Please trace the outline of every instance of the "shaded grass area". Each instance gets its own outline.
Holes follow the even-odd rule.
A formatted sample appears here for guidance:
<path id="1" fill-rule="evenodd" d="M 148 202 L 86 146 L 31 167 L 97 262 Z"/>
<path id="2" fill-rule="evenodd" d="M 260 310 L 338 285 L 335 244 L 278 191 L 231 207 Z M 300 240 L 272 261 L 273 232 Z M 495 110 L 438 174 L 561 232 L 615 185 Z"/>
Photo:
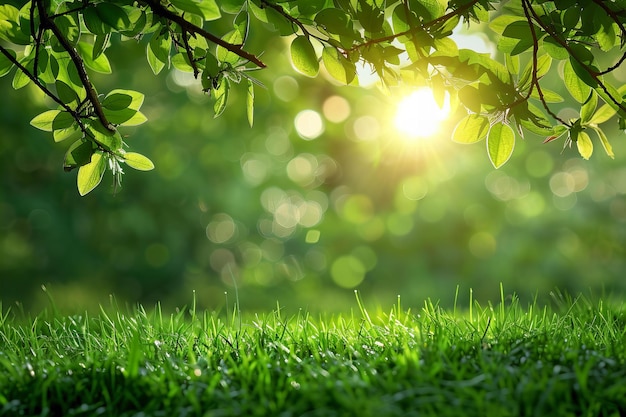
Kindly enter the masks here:
<path id="1" fill-rule="evenodd" d="M 428 301 L 419 311 L 405 311 L 399 303 L 389 312 L 368 312 L 360 305 L 355 314 L 313 318 L 303 312 L 287 317 L 278 310 L 266 315 L 221 317 L 211 312 L 186 309 L 172 315 L 164 315 L 158 307 L 148 312 L 140 307 L 133 311 L 104 310 L 97 316 L 44 313 L 30 320 L 16 319 L 9 311 L 0 315 L 0 416 L 28 415 L 39 416 L 387 416 L 626 416 L 626 317 L 620 305 L 558 298 L 555 307 L 522 306 L 515 300 L 484 308 L 474 303 L 468 312 L 447 311 Z"/>

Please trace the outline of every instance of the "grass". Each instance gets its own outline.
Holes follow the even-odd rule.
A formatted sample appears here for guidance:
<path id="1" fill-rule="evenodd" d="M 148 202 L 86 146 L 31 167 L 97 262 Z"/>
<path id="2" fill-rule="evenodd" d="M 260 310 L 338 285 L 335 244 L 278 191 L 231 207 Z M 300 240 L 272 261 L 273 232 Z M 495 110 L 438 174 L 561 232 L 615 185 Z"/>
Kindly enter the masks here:
<path id="1" fill-rule="evenodd" d="M 31 320 L 19 319 L 9 312 L 0 313 L 0 416 L 381 416 L 626 416 L 626 316 L 619 306 L 579 299 L 557 298 L 555 307 L 521 306 L 516 299 L 499 305 L 482 307 L 474 303 L 468 312 L 446 311 L 428 301 L 418 312 L 405 311 L 399 303 L 389 312 L 367 312 L 359 302 L 354 314 L 315 318 L 303 312 L 285 318 L 279 309 L 266 315 L 247 317 L 235 315 L 225 317 L 193 307 L 168 316 L 157 307 L 149 312 L 140 307 L 130 312 L 113 309 L 94 316 L 45 312 Z"/>

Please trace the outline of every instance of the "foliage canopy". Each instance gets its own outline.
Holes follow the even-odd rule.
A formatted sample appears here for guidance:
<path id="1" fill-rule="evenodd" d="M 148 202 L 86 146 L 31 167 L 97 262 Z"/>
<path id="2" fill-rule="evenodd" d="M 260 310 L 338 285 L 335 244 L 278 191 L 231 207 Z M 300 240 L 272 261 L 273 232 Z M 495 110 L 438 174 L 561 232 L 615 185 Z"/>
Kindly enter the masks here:
<path id="1" fill-rule="evenodd" d="M 575 144 L 583 159 L 592 156 L 596 137 L 609 157 L 613 157 L 612 145 L 600 125 L 616 118 L 621 129 L 626 128 L 625 87 L 617 88 L 610 77 L 626 59 L 626 0 L 605 1 L 599 0 L 522 0 L 500 1 L 476 0 L 324 0 L 296 1 L 258 0 L 102 0 L 16 0 L 0 5 L 0 76 L 12 74 L 12 88 L 20 89 L 32 83 L 54 102 L 55 107 L 32 118 L 32 126 L 51 133 L 55 142 L 72 142 L 65 155 L 64 170 L 78 169 L 78 191 L 83 196 L 98 186 L 108 168 L 119 183 L 123 164 L 142 171 L 155 167 L 147 157 L 129 150 L 123 139 L 123 127 L 143 124 L 147 119 L 141 111 L 144 95 L 124 88 L 100 93 L 92 81 L 94 73 L 111 73 L 113 68 L 107 54 L 110 47 L 130 42 L 142 42 L 149 65 L 155 75 L 171 67 L 193 74 L 202 90 L 213 97 L 216 117 L 226 109 L 231 88 L 240 83 L 245 87 L 247 119 L 252 126 L 254 115 L 254 91 L 258 83 L 249 73 L 265 67 L 260 51 L 250 51 L 245 42 L 254 34 L 252 20 L 260 22 L 281 36 L 291 38 L 289 50 L 295 69 L 306 76 L 317 77 L 321 66 L 339 83 L 358 85 L 357 64 L 366 64 L 379 76 L 382 86 L 429 86 L 441 105 L 448 95 L 454 108 L 466 113 L 453 133 L 453 140 L 466 144 L 486 140 L 488 154 L 494 166 L 500 168 L 511 156 L 516 140 L 528 132 L 546 137 L 545 141 L 564 140 L 564 146 Z M 496 35 L 498 53 L 493 56 L 458 47 L 451 35 L 459 24 L 488 28 Z M 546 84 L 542 77 L 557 69 L 568 93 L 579 105 L 578 117 L 564 119 L 552 107 L 565 99 Z"/>

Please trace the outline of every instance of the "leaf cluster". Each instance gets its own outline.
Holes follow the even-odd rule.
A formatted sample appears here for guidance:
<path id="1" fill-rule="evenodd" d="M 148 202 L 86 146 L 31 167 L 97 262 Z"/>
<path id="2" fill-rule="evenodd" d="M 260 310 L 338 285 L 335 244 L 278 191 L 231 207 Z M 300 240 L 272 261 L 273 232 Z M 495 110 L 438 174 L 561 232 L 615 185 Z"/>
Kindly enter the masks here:
<path id="1" fill-rule="evenodd" d="M 246 87 L 246 108 L 249 124 L 253 124 L 255 79 L 248 72 L 266 67 L 258 56 L 245 50 L 252 19 L 260 22 L 280 36 L 289 37 L 290 57 L 296 70 L 308 77 L 318 76 L 321 66 L 340 84 L 358 84 L 357 65 L 369 66 L 385 87 L 407 85 L 431 87 L 440 103 L 448 95 L 458 110 L 465 113 L 452 136 L 456 142 L 473 143 L 486 139 L 488 154 L 495 167 L 500 167 L 511 157 L 517 139 L 529 132 L 544 136 L 547 143 L 563 136 L 565 145 L 575 144 L 583 158 L 589 158 L 594 150 L 589 131 L 593 131 L 608 155 L 613 157 L 612 147 L 600 124 L 616 117 L 621 128 L 626 127 L 625 91 L 613 85 L 610 76 L 626 59 L 626 1 L 578 0 L 575 5 L 563 0 L 523 0 L 501 1 L 477 0 L 313 0 L 305 2 L 292 0 L 170 0 L 100 0 L 32 0 L 19 7 L 8 4 L 0 5 L 0 77 L 13 73 L 12 85 L 16 90 L 32 83 L 55 102 L 56 107 L 33 118 L 33 126 L 51 132 L 55 141 L 73 139 L 63 165 L 68 171 L 78 167 L 78 189 L 84 195 L 97 186 L 108 166 L 119 184 L 123 163 L 145 170 L 153 166 L 142 158 L 140 163 L 131 162 L 119 128 L 143 123 L 147 118 L 140 112 L 142 93 L 116 89 L 104 95 L 98 92 L 90 74 L 113 72 L 107 53 L 110 46 L 134 40 L 144 42 L 146 59 L 154 75 L 172 67 L 194 75 L 203 91 L 213 97 L 216 117 L 224 112 L 232 86 L 243 82 Z M 458 47 L 452 35 L 459 24 L 477 25 L 486 24 L 496 37 L 497 57 Z M 545 87 L 544 76 L 559 69 L 567 92 L 580 106 L 580 117 L 564 120 L 553 106 L 565 100 L 556 90 Z M 206 29 L 216 20 L 229 29 L 223 32 Z M 611 64 L 602 66 L 602 56 L 614 57 Z"/>

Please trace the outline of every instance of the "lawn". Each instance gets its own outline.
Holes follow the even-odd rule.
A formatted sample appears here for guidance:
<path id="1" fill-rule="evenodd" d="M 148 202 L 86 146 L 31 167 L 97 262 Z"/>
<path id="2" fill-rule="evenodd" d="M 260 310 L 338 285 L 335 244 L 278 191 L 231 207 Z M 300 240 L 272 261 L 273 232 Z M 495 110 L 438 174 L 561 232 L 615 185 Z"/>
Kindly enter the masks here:
<path id="1" fill-rule="evenodd" d="M 621 304 L 555 296 L 552 306 L 522 305 L 514 297 L 495 305 L 479 306 L 475 301 L 467 311 L 445 310 L 430 301 L 412 312 L 399 303 L 388 311 L 366 311 L 357 297 L 353 314 L 313 317 L 304 311 L 286 316 L 280 308 L 264 315 L 231 314 L 200 311 L 193 306 L 167 315 L 158 306 L 150 310 L 139 307 L 131 311 L 104 307 L 98 315 L 66 315 L 50 310 L 30 319 L 3 309 L 0 318 L 0 416 L 320 416 L 626 416 L 626 317 Z"/>

